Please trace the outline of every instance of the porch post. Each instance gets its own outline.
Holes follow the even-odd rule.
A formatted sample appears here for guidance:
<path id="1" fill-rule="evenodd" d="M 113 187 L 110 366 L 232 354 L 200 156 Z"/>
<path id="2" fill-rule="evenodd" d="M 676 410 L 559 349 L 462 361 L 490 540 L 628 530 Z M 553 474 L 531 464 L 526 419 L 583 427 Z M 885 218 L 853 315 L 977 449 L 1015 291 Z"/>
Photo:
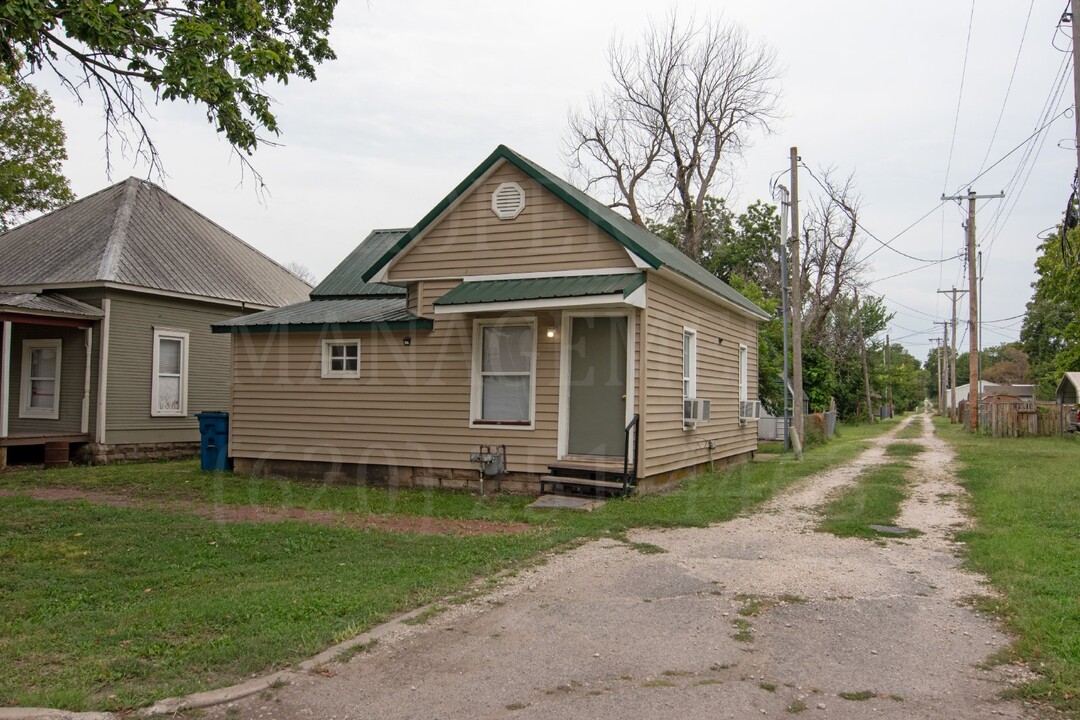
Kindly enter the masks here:
<path id="1" fill-rule="evenodd" d="M 91 382 L 92 346 L 93 345 L 92 328 L 88 327 L 84 329 L 84 340 L 85 360 L 84 381 L 83 396 L 82 400 L 80 433 L 86 435 L 89 430 L 89 414 L 90 404 Z"/>
<path id="2" fill-rule="evenodd" d="M 10 373 L 11 365 L 10 360 L 12 329 L 12 323 L 4 320 L 2 330 L 2 340 L 0 340 L 0 438 L 7 438 L 9 430 L 8 424 L 9 420 Z M 7 446 L 0 448 L 0 469 L 6 467 L 7 457 Z"/>
<path id="3" fill-rule="evenodd" d="M 102 300 L 102 308 L 104 315 L 101 323 L 97 396 L 95 423 L 95 435 L 94 442 L 98 444 L 106 444 L 106 427 L 107 383 L 109 360 L 109 344 L 111 300 L 107 297 Z"/>

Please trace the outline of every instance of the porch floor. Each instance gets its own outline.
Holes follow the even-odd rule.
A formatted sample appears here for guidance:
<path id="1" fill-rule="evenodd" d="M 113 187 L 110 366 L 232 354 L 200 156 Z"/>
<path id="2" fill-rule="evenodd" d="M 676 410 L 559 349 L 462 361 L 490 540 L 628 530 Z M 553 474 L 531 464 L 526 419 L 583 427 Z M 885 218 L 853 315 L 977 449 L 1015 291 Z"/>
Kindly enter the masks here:
<path id="1" fill-rule="evenodd" d="M 90 434 L 82 434 L 76 433 L 66 434 L 15 433 L 0 439 L 0 447 L 8 447 L 38 445 L 43 445 L 48 442 L 57 442 L 78 443 L 89 442 L 91 438 Z"/>

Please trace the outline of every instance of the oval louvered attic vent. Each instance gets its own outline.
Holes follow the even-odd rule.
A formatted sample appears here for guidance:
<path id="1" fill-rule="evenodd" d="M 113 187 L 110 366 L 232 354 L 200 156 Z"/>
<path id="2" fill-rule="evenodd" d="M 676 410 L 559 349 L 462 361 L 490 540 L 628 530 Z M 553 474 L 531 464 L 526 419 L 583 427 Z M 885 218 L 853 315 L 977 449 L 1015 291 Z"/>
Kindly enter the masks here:
<path id="1" fill-rule="evenodd" d="M 525 194 L 520 185 L 515 182 L 504 182 L 499 185 L 492 194 L 492 209 L 495 215 L 503 220 L 511 220 L 521 214 L 525 206 Z"/>

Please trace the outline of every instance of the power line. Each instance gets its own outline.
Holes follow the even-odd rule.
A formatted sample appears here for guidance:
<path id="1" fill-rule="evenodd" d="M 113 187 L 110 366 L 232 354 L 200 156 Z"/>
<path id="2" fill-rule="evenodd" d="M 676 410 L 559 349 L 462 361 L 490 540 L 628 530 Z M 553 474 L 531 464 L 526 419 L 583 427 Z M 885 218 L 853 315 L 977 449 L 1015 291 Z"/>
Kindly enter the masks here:
<path id="1" fill-rule="evenodd" d="M 947 164 L 943 186 L 943 195 L 947 187 L 955 147 L 955 143 L 966 77 L 966 71 L 968 60 L 975 10 L 975 0 L 972 0 L 969 16 L 969 21 L 966 39 L 958 97 Z"/>
<path id="2" fill-rule="evenodd" d="M 1027 13 L 1020 40 L 1000 111 L 995 124 L 990 141 L 980 167 L 980 175 L 990 154 L 1000 126 L 1010 95 L 1029 24 L 1035 0 L 1031 0 Z"/>

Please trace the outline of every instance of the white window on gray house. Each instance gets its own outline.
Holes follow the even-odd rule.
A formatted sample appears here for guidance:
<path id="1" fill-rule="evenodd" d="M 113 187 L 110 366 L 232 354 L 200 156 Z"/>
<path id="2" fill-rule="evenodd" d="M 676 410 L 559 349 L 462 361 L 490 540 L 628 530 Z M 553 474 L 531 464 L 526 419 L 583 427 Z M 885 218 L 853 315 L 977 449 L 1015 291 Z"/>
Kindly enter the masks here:
<path id="1" fill-rule="evenodd" d="M 187 331 L 155 328 L 154 335 L 151 416 L 187 416 L 188 367 L 188 347 L 189 335 Z"/>
<path id="2" fill-rule="evenodd" d="M 324 340 L 322 347 L 322 378 L 358 378 L 360 374 L 360 339 L 338 340 Z"/>
<path id="3" fill-rule="evenodd" d="M 477 321 L 474 328 L 472 422 L 481 425 L 494 424 L 512 426 L 531 427 L 533 422 L 533 397 L 535 382 L 536 325 L 534 321 L 520 324 L 511 324 L 504 321 Z"/>
<path id="4" fill-rule="evenodd" d="M 697 364 L 697 333 L 694 329 L 685 328 L 683 334 L 683 400 L 696 398 Z"/>
<path id="5" fill-rule="evenodd" d="M 24 340 L 23 347 L 21 373 L 21 400 L 19 416 L 25 418 L 58 419 L 61 381 L 61 361 L 62 341 L 58 339 L 45 339 L 41 340 Z"/>

